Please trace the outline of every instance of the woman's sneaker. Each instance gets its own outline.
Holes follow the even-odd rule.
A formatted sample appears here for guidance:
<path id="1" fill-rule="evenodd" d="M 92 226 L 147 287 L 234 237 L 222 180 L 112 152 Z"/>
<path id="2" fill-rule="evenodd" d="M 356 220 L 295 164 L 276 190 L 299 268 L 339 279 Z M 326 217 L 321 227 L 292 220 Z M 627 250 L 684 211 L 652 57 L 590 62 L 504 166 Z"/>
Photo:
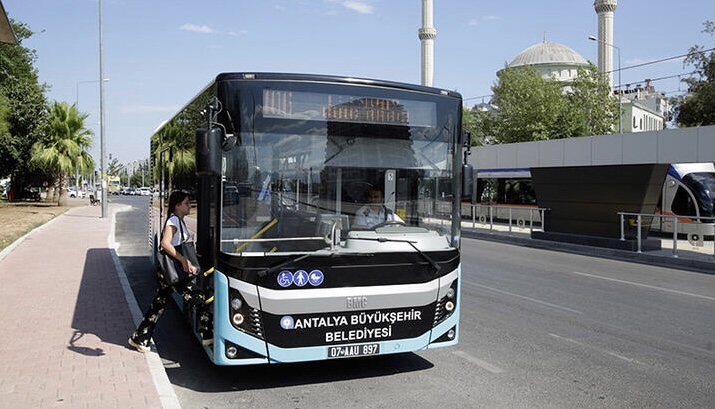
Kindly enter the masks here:
<path id="1" fill-rule="evenodd" d="M 128 340 L 129 345 L 136 349 L 136 350 L 140 352 L 145 353 L 150 351 L 150 347 L 139 343 L 135 341 L 130 337 Z"/>

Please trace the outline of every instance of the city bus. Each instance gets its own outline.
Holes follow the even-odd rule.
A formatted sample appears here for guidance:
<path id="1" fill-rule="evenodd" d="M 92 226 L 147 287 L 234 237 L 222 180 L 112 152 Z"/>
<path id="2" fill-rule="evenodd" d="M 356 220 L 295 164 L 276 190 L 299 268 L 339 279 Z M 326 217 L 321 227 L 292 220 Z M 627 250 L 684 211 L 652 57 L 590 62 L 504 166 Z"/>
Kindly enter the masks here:
<path id="1" fill-rule="evenodd" d="M 218 365 L 271 364 L 415 352 L 458 343 L 460 304 L 460 198 L 471 195 L 470 167 L 466 162 L 468 138 L 461 133 L 462 95 L 452 91 L 388 81 L 305 74 L 254 73 L 220 73 L 182 109 L 152 136 L 153 163 L 159 167 L 159 210 L 153 232 L 160 232 L 169 188 L 191 191 L 195 208 L 186 219 L 195 236 L 202 272 L 194 283 L 207 297 L 206 306 L 191 306 L 175 297 L 198 339 L 202 332 L 213 331 L 208 343 L 204 334 L 202 345 L 211 362 Z M 356 214 L 374 189 L 383 192 L 385 212 L 398 216 L 370 227 L 356 224 Z M 194 153 L 193 169 L 180 173 L 178 163 L 188 150 Z M 450 182 L 449 195 L 437 194 L 436 180 Z M 449 212 L 434 212 L 448 203 Z"/>
<path id="2" fill-rule="evenodd" d="M 119 194 L 119 193 L 121 186 L 121 181 L 119 176 L 110 175 L 108 176 L 107 177 L 107 193 L 110 194 Z"/>

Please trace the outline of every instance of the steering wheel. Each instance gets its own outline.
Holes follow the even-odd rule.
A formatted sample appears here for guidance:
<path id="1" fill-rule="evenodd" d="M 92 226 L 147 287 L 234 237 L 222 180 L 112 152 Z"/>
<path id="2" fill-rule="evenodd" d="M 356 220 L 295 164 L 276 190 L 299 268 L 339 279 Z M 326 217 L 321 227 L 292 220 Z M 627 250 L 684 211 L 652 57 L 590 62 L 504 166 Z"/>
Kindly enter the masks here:
<path id="1" fill-rule="evenodd" d="M 403 226 L 407 225 L 402 221 L 396 220 L 387 220 L 385 221 L 377 224 L 371 227 L 370 230 L 375 230 L 382 227 L 393 225 L 399 225 Z"/>

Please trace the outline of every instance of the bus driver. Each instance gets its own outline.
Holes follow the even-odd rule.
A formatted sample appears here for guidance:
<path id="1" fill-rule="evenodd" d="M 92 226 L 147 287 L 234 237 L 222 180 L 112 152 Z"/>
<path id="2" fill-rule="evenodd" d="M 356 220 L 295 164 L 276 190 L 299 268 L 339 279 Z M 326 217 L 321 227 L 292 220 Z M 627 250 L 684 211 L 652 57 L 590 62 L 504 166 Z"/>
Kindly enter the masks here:
<path id="1" fill-rule="evenodd" d="M 402 219 L 384 205 L 383 200 L 384 200 L 382 191 L 378 189 L 371 189 L 369 193 L 369 203 L 358 209 L 355 216 L 354 226 L 357 227 L 369 228 L 381 223 L 388 221 L 393 221 L 403 223 Z"/>

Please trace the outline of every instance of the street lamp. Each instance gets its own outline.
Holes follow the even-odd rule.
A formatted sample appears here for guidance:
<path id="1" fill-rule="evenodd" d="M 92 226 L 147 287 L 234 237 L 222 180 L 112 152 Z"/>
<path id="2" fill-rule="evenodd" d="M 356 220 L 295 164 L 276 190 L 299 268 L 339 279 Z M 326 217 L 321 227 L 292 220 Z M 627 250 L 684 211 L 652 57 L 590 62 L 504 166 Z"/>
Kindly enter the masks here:
<path id="1" fill-rule="evenodd" d="M 101 193 L 101 218 L 105 218 L 108 212 L 107 193 L 106 165 L 105 158 L 106 154 L 105 133 L 104 91 L 104 77 L 103 54 L 103 11 L 102 0 L 99 0 L 98 8 L 99 12 L 99 72 L 100 94 L 100 166 L 102 190 Z"/>
<path id="2" fill-rule="evenodd" d="M 77 81 L 76 84 L 76 93 L 75 104 L 79 110 L 79 96 L 80 84 L 92 83 L 96 83 L 101 82 L 98 80 L 84 80 L 82 81 Z M 101 81 L 107 82 L 109 81 L 109 78 L 105 78 Z"/>
<path id="3" fill-rule="evenodd" d="M 613 44 L 600 40 L 591 34 L 587 39 L 612 47 L 617 51 L 618 71 L 618 90 L 619 116 L 618 121 L 619 129 L 619 133 L 622 133 L 622 115 L 623 117 L 622 108 L 621 81 L 621 66 L 620 47 L 616 46 Z"/>

